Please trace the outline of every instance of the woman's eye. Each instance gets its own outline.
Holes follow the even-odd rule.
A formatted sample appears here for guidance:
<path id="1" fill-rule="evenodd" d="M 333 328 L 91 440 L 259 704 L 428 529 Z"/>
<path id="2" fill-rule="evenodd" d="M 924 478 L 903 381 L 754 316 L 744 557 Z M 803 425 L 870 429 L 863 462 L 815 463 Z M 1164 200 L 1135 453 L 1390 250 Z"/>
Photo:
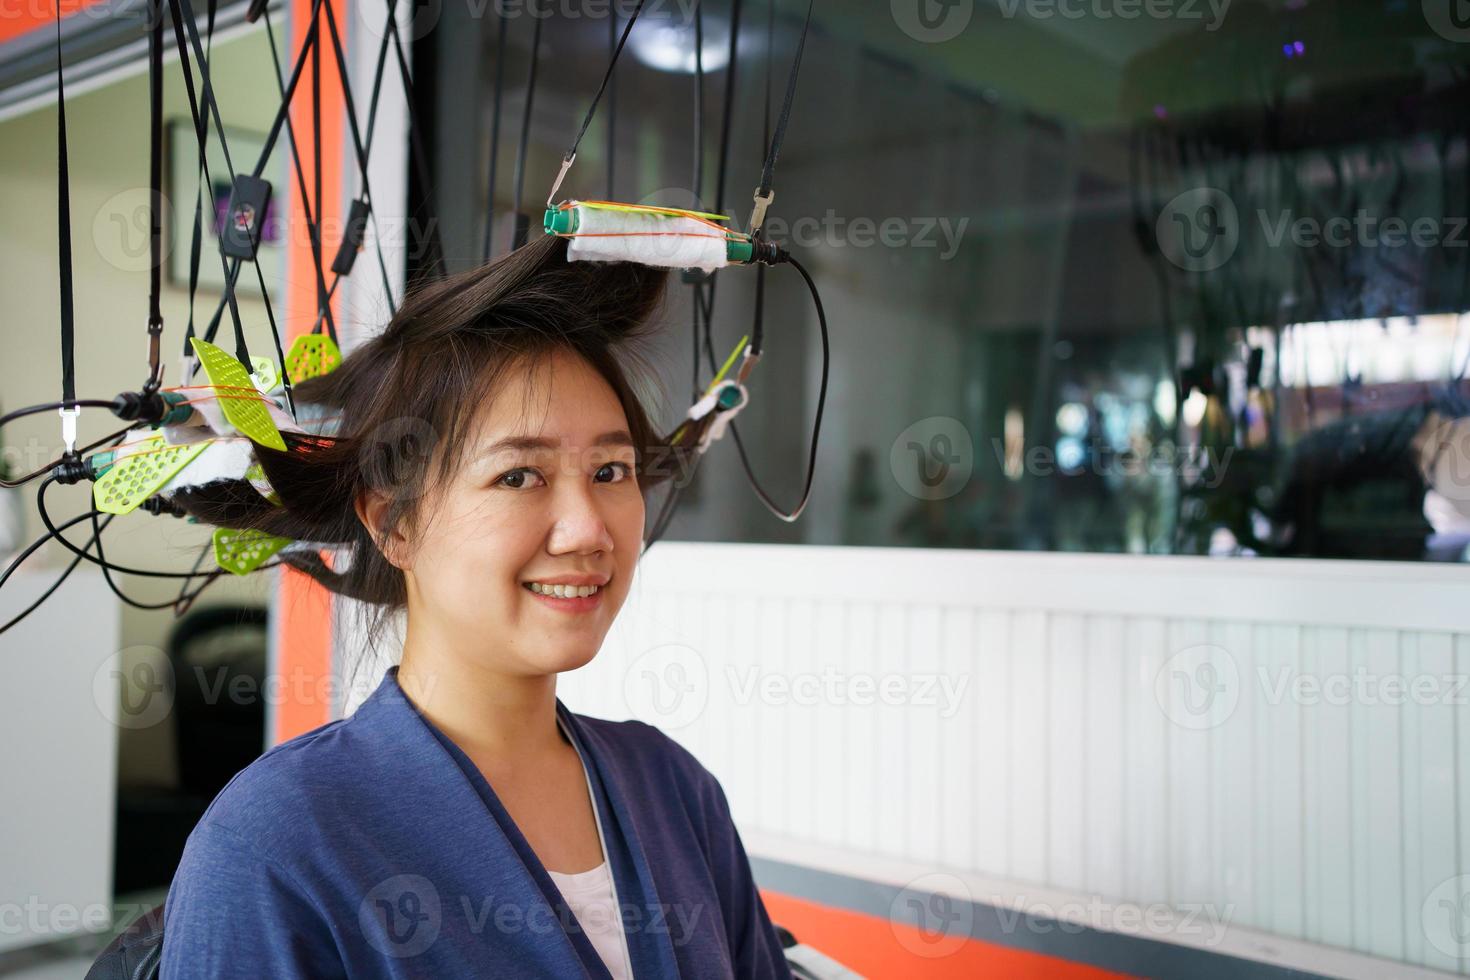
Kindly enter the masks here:
<path id="1" fill-rule="evenodd" d="M 496 482 L 511 489 L 522 489 L 526 487 L 530 478 L 540 479 L 539 475 L 533 470 L 526 468 L 518 468 L 503 474 Z"/>
<path id="2" fill-rule="evenodd" d="M 599 468 L 597 475 L 600 477 L 604 474 L 610 471 L 616 474 L 622 474 L 609 479 L 602 479 L 598 481 L 607 483 L 618 482 L 632 475 L 632 467 L 623 462 L 610 462 Z"/>

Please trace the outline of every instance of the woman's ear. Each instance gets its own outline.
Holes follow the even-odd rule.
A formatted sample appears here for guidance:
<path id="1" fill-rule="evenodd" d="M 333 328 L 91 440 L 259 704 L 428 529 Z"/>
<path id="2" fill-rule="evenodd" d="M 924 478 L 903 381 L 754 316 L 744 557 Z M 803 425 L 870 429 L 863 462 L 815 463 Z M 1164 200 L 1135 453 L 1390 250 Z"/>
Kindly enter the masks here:
<path id="1" fill-rule="evenodd" d="M 390 496 L 377 490 L 367 490 L 357 496 L 353 504 L 358 518 L 373 539 L 378 549 L 390 563 L 401 570 L 409 569 L 407 541 L 396 525 L 391 528 L 385 527 L 392 501 Z"/>

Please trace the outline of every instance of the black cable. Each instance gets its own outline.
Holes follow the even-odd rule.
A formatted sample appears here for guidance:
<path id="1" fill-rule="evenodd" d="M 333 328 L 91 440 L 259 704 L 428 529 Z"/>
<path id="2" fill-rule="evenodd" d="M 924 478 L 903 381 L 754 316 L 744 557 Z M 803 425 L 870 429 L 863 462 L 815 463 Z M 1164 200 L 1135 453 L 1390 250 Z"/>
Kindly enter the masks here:
<path id="1" fill-rule="evenodd" d="M 65 459 L 65 455 L 53 460 L 44 466 L 13 481 L 0 480 L 0 487 L 9 488 L 19 487 L 38 477 L 51 471 Z M 118 439 L 133 429 L 131 425 L 101 438 L 75 451 L 78 455 L 87 453 L 107 442 Z"/>
<path id="2" fill-rule="evenodd" d="M 27 608 L 0 627 L 0 635 L 4 633 L 21 622 L 37 609 L 61 586 L 80 563 L 81 558 L 73 558 L 71 562 L 62 572 L 55 582 Z M 0 576 L 0 587 L 12 572 L 23 560 L 51 538 L 48 533 L 32 545 Z M 84 514 L 61 526 L 65 529 L 89 517 Z M 89 542 L 87 548 L 93 543 Z"/>
<path id="3" fill-rule="evenodd" d="M 162 242 L 161 202 L 162 194 L 163 62 L 163 33 L 162 0 L 152 0 L 150 11 L 152 21 L 149 33 L 149 97 L 150 101 L 149 140 L 149 251 L 150 259 L 148 304 L 149 376 L 143 387 L 143 394 L 151 394 L 157 391 L 162 382 L 161 336 L 164 325 L 161 309 Z"/>
<path id="4" fill-rule="evenodd" d="M 132 607 L 144 610 L 155 610 L 172 607 L 177 604 L 178 599 L 157 603 L 146 603 L 133 599 L 124 593 L 112 578 L 112 567 L 105 558 L 102 541 L 101 532 L 115 515 L 109 515 L 106 522 L 98 522 L 99 511 L 94 505 L 87 516 L 91 518 L 94 531 L 93 539 L 105 582 L 120 601 Z M 198 575 L 198 560 L 183 586 L 186 590 L 190 580 Z M 205 574 L 208 580 L 206 585 L 225 570 L 221 568 Z M 73 563 L 81 561 L 79 557 L 73 559 Z"/>
<path id="5" fill-rule="evenodd" d="M 497 25 L 495 80 L 492 101 L 491 129 L 487 181 L 487 201 L 482 255 L 483 261 L 488 262 L 492 255 L 493 225 L 495 197 L 497 182 L 498 159 L 502 103 L 507 26 L 505 16 L 500 6 L 497 2 L 495 6 Z"/>
<path id="6" fill-rule="evenodd" d="M 337 334 L 334 317 L 329 299 L 331 292 L 326 285 L 323 270 L 324 266 L 320 226 L 313 213 L 305 180 L 305 168 L 301 159 L 293 125 L 288 115 L 286 121 L 287 143 L 291 153 L 298 192 L 306 218 L 312 251 L 318 296 L 317 322 L 312 331 L 324 322 L 332 342 L 337 344 Z M 262 14 L 272 58 L 277 85 L 281 98 L 285 98 L 284 81 L 281 77 L 281 63 L 268 8 Z"/>
<path id="7" fill-rule="evenodd" d="M 368 215 L 377 229 L 378 223 L 372 205 L 372 196 L 370 187 L 368 157 L 361 135 L 351 92 L 350 75 L 331 4 L 324 4 L 328 30 L 338 70 L 353 149 L 356 153 L 362 185 L 362 197 L 369 205 Z M 391 283 L 383 257 L 381 247 L 375 251 L 390 311 L 396 315 L 396 305 L 393 299 Z"/>
<path id="8" fill-rule="evenodd" d="M 387 26 L 393 38 L 393 45 L 400 71 L 401 82 L 405 93 L 405 101 L 408 111 L 411 160 L 417 169 L 421 185 L 427 188 L 431 183 L 432 174 L 428 162 L 428 155 L 423 141 L 422 126 L 415 108 L 417 100 L 410 72 L 396 21 L 391 19 Z M 427 193 L 419 208 L 427 212 L 427 245 L 430 255 L 430 263 L 441 278 L 448 275 L 445 252 L 432 196 Z"/>
<path id="9" fill-rule="evenodd" d="M 563 159 L 564 165 L 569 164 L 576 154 L 579 145 L 589 127 L 600 100 L 608 86 L 617 62 L 635 23 L 643 8 L 645 0 L 639 0 L 617 44 L 598 90 L 590 105 L 575 139 Z"/>
<path id="10" fill-rule="evenodd" d="M 55 477 L 49 477 L 38 487 L 37 498 L 37 508 L 43 523 L 59 543 L 73 553 L 95 564 L 107 564 L 111 569 L 120 573 L 156 578 L 191 578 L 196 577 L 193 573 L 173 572 L 162 572 L 136 569 L 109 562 L 105 563 L 79 549 L 61 534 L 50 519 L 48 511 L 45 506 L 45 494 L 50 485 L 55 482 Z"/>
<path id="11" fill-rule="evenodd" d="M 617 98 L 616 79 L 615 75 L 609 77 L 607 94 L 608 104 L 606 115 L 607 124 L 606 129 L 607 157 L 606 162 L 607 200 L 616 200 L 614 187 L 616 144 L 615 134 Z M 615 5 L 609 5 L 608 38 L 610 59 L 616 59 L 617 24 L 617 13 Z"/>
<path id="12" fill-rule="evenodd" d="M 208 62 L 198 41 L 197 24 L 194 20 L 190 0 L 169 0 L 177 48 L 197 141 L 202 143 L 207 139 L 208 121 L 211 111 L 214 119 L 220 147 L 233 186 L 236 174 L 229 152 L 222 121 L 213 92 Z M 236 355 L 247 372 L 253 370 L 244 336 L 234 284 L 238 271 L 238 259 L 233 270 L 221 239 L 219 245 L 219 257 L 226 280 L 225 294 L 208 336 L 211 341 L 225 305 L 229 308 L 236 339 Z M 185 36 L 186 27 L 191 28 L 190 37 L 194 43 L 195 58 L 200 65 L 202 93 L 196 98 L 188 42 Z M 202 153 L 201 160 L 207 180 L 212 188 L 214 182 Z M 206 112 L 201 115 L 198 102 L 203 100 Z"/>
<path id="13" fill-rule="evenodd" d="M 0 575 L 0 587 L 2 587 L 18 567 L 31 555 L 54 536 L 49 532 L 17 555 Z M 87 519 L 88 515 L 84 514 L 61 525 L 61 529 L 66 529 L 83 520 Z"/>
<path id="14" fill-rule="evenodd" d="M 84 399 L 80 400 L 72 399 L 64 402 L 58 402 L 46 403 L 16 410 L 0 417 L 0 427 L 25 416 L 58 410 L 64 407 L 98 407 L 111 408 L 115 405 L 113 400 Z"/>
<path id="15" fill-rule="evenodd" d="M 761 181 L 758 192 L 762 198 L 770 194 L 777 159 L 785 137 L 796 89 L 798 74 L 804 51 L 804 47 L 809 29 L 814 0 L 810 0 L 802 32 L 800 36 L 789 76 L 783 104 L 762 172 Z M 753 235 L 759 228 L 753 228 L 749 230 Z"/>
<path id="16" fill-rule="evenodd" d="M 64 405 L 72 405 L 76 402 L 75 381 L 73 281 L 70 196 L 69 191 L 69 167 L 62 57 L 61 17 L 59 9 L 56 22 L 58 128 L 57 133 L 58 193 L 59 288 L 62 374 L 62 401 Z"/>
<path id="17" fill-rule="evenodd" d="M 828 327 L 823 306 L 814 282 L 802 264 L 796 258 L 787 256 L 786 260 L 797 270 L 807 285 L 816 308 L 822 343 L 822 372 L 808 463 L 808 470 L 801 500 L 795 509 L 788 514 L 782 511 L 760 486 L 752 470 L 743 446 L 737 438 L 737 444 L 743 467 L 755 492 L 773 514 L 784 521 L 793 522 L 798 519 L 808 503 L 815 472 L 820 426 L 824 409 L 828 382 L 830 355 Z M 733 433 L 736 424 L 732 421 L 730 427 Z"/>
<path id="18" fill-rule="evenodd" d="M 517 156 L 515 161 L 513 203 L 515 226 L 512 245 L 513 251 L 526 243 L 529 230 L 529 217 L 522 211 L 523 191 L 533 105 L 539 59 L 543 17 L 535 16 L 532 44 Z"/>

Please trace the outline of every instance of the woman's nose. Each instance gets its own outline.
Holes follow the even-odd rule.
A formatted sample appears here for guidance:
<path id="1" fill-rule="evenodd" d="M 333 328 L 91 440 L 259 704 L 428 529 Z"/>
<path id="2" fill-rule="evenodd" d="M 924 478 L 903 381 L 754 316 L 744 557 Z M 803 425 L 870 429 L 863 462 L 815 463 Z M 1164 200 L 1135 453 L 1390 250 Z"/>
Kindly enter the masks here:
<path id="1" fill-rule="evenodd" d="M 555 505 L 554 518 L 547 549 L 553 553 L 587 553 L 612 550 L 614 542 L 606 523 L 591 493 L 586 491 L 574 491 L 560 495 Z"/>

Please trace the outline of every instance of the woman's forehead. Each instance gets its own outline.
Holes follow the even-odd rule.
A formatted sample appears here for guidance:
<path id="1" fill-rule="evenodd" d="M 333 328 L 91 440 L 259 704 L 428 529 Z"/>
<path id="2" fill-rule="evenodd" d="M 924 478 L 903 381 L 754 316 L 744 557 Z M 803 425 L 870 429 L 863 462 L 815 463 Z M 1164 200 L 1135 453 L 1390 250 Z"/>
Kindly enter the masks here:
<path id="1" fill-rule="evenodd" d="M 528 450 L 570 445 L 587 447 L 633 445 L 626 414 L 616 392 L 606 378 L 582 358 L 570 352 L 559 351 L 530 364 L 519 365 L 505 373 L 493 396 L 482 403 L 476 421 L 474 442 L 482 452 L 516 449 Z"/>

